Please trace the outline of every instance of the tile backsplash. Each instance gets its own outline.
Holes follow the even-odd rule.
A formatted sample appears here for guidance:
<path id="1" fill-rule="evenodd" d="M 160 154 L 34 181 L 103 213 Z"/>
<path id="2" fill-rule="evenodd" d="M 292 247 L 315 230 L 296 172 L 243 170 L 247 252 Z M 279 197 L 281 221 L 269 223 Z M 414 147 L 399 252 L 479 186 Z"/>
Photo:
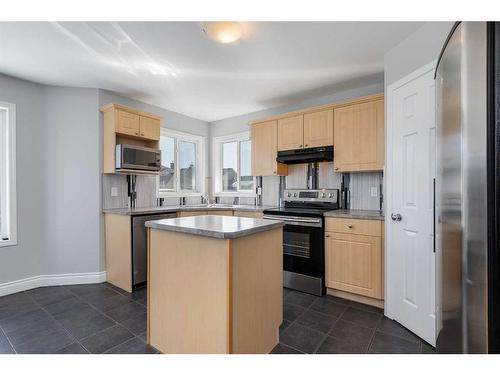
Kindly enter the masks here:
<path id="1" fill-rule="evenodd" d="M 383 191 L 383 172 L 363 172 L 361 173 L 350 173 L 350 208 L 353 209 L 376 210 L 382 209 L 380 197 Z"/>
<path id="2" fill-rule="evenodd" d="M 349 186 L 350 192 L 350 209 L 380 210 L 380 196 L 383 189 L 383 172 L 361 172 L 359 173 L 351 173 Z M 102 180 L 102 195 L 103 209 L 123 208 L 128 207 L 129 203 L 126 175 L 114 174 L 104 174 Z M 142 176 L 138 175 L 136 183 L 137 198 L 136 207 L 147 207 L 156 206 L 156 176 Z M 262 177 L 262 205 L 277 206 L 279 202 L 279 187 L 280 177 L 276 176 Z M 318 182 L 319 188 L 340 189 L 342 174 L 333 172 L 333 163 L 319 163 Z M 307 189 L 307 164 L 297 164 L 289 166 L 289 173 L 285 180 L 286 188 L 293 189 Z M 179 204 L 179 198 L 173 197 L 164 199 L 164 206 Z M 254 205 L 254 197 L 240 197 L 240 204 Z M 190 197 L 185 200 L 189 204 L 201 203 L 201 197 Z M 234 197 L 222 197 L 219 202 L 232 205 Z M 111 196 L 111 190 L 114 186 L 117 196 Z"/>

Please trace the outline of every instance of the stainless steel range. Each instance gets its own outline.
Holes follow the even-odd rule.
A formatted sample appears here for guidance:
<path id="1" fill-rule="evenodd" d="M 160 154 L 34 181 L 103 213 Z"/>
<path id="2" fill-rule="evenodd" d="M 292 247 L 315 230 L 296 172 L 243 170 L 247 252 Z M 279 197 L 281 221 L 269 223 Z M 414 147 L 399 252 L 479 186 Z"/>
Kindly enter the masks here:
<path id="1" fill-rule="evenodd" d="M 307 190 L 284 190 L 284 207 L 264 210 L 264 218 L 284 221 L 285 225 L 283 231 L 283 247 L 284 287 L 294 289 L 320 296 L 325 292 L 324 272 L 325 268 L 324 251 L 324 212 L 339 209 L 339 189 L 311 189 Z"/>

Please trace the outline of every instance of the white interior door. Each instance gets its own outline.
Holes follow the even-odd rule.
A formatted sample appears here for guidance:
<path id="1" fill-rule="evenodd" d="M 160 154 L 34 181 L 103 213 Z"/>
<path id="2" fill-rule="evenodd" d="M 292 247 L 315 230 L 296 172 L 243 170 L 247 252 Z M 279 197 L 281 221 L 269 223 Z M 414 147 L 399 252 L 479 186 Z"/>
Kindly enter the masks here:
<path id="1" fill-rule="evenodd" d="M 435 175 L 435 102 L 434 64 L 430 64 L 389 87 L 388 112 L 389 110 L 387 157 L 388 179 L 387 183 L 388 195 L 386 219 L 387 237 L 386 314 L 431 344 L 435 346 L 435 264 L 434 241 L 434 195 L 433 183 Z"/>

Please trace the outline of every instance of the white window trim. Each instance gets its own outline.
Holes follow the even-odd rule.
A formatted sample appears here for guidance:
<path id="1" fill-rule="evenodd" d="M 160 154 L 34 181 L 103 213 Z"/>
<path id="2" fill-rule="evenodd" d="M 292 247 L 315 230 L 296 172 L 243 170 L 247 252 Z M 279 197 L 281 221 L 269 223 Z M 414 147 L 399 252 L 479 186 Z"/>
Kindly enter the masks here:
<path id="1" fill-rule="evenodd" d="M 239 141 L 237 142 L 248 140 L 250 139 L 250 134 L 249 131 L 222 136 L 212 138 L 212 142 L 213 178 L 213 186 L 214 196 L 241 197 L 256 197 L 255 188 L 251 191 L 244 190 L 233 192 L 224 192 L 222 189 L 222 144 L 228 142 Z M 238 169 L 240 164 L 240 160 L 239 147 L 238 150 Z M 254 176 L 254 188 L 256 183 Z"/>
<path id="2" fill-rule="evenodd" d="M 173 130 L 165 128 L 161 128 L 160 131 L 161 136 L 172 137 L 182 141 L 190 142 L 196 144 L 196 152 L 195 156 L 196 160 L 196 191 L 160 191 L 159 186 L 159 175 L 157 179 L 157 198 L 180 197 L 197 197 L 205 195 L 205 162 L 204 164 L 205 137 L 188 133 Z M 179 156 L 177 147 L 176 154 L 176 170 L 178 170 L 178 164 Z M 175 183 L 177 189 L 179 186 L 179 177 L 177 174 Z"/>
<path id="3" fill-rule="evenodd" d="M 0 101 L 0 108 L 7 110 L 7 124 L 0 124 L 0 139 L 6 138 L 7 142 L 6 152 L 0 154 L 0 168 L 3 170 L 8 169 L 6 174 L 0 173 L 0 183 L 6 188 L 7 194 L 2 198 L 1 207 L 7 207 L 7 214 L 1 219 L 9 223 L 9 240 L 0 240 L 0 247 L 12 246 L 17 245 L 17 223 L 16 200 L 16 108 L 15 104 Z"/>

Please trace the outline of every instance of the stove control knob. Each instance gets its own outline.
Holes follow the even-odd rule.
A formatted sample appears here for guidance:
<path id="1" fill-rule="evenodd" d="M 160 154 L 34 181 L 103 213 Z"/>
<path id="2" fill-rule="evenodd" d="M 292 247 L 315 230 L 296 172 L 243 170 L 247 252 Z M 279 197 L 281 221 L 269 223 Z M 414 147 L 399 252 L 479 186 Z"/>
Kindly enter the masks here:
<path id="1" fill-rule="evenodd" d="M 291 197 L 291 193 L 287 193 L 287 197 Z"/>
<path id="2" fill-rule="evenodd" d="M 297 193 L 294 193 L 293 196 L 296 197 L 297 197 Z"/>
<path id="3" fill-rule="evenodd" d="M 324 198 L 326 197 L 326 193 L 322 193 L 321 197 Z"/>
<path id="4" fill-rule="evenodd" d="M 333 193 L 329 193 L 328 197 L 331 198 L 333 198 Z"/>

